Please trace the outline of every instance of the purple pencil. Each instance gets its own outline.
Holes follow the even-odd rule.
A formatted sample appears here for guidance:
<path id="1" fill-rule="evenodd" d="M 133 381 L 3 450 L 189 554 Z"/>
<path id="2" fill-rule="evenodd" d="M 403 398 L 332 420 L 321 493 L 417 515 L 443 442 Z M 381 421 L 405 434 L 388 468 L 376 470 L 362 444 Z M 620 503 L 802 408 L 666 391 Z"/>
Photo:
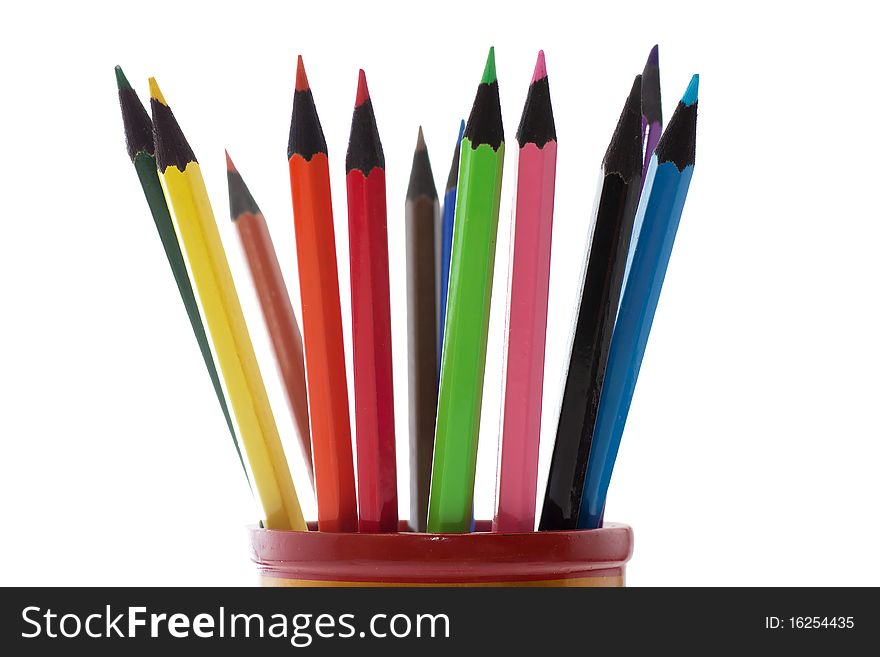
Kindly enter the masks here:
<path id="1" fill-rule="evenodd" d="M 641 110 L 642 116 L 642 140 L 645 147 L 642 183 L 643 186 L 650 161 L 661 135 L 663 127 L 659 70 L 658 46 L 654 45 L 650 53 L 642 74 Z"/>
<path id="2" fill-rule="evenodd" d="M 661 136 L 663 128 L 659 68 L 658 45 L 654 45 L 650 53 L 642 73 L 641 104 L 641 130 L 644 153 L 643 169 L 641 183 L 643 187 L 649 164 Z M 636 245 L 641 228 L 641 215 L 637 215 L 632 231 L 632 235 L 624 272 L 624 287 L 628 278 Z M 621 303 L 623 295 L 619 296 Z"/>

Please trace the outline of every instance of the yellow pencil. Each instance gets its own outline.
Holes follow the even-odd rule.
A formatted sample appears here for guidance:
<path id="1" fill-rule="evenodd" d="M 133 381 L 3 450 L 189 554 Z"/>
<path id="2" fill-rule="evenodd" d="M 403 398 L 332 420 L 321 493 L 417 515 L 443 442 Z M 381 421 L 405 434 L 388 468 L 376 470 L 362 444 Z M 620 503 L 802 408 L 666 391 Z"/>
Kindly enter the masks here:
<path id="1" fill-rule="evenodd" d="M 265 526 L 270 529 L 306 530 L 305 524 L 234 285 L 199 166 L 194 155 L 155 80 L 149 79 L 157 161 L 161 180 L 201 303 L 253 476 L 253 480 L 265 514 Z"/>

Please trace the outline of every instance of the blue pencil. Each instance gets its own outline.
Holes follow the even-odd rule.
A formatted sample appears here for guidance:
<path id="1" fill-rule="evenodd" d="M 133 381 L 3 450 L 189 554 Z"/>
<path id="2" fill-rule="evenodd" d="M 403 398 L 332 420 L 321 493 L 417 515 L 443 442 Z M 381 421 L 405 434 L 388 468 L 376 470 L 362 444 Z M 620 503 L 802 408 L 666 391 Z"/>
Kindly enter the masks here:
<path id="1" fill-rule="evenodd" d="M 441 249 L 440 258 L 438 313 L 438 373 L 439 373 L 444 335 L 449 274 L 452 246 L 458 175 L 460 152 L 460 146 L 466 123 L 462 120 L 447 181 L 443 204 L 440 245 Z"/>
<path id="2" fill-rule="evenodd" d="M 587 529 L 601 527 L 608 488 L 660 294 L 694 167 L 697 102 L 699 75 L 694 75 L 658 144 L 650 164 L 637 214 L 643 222 L 613 334 L 603 388 L 601 395 L 578 521 L 578 528 Z"/>

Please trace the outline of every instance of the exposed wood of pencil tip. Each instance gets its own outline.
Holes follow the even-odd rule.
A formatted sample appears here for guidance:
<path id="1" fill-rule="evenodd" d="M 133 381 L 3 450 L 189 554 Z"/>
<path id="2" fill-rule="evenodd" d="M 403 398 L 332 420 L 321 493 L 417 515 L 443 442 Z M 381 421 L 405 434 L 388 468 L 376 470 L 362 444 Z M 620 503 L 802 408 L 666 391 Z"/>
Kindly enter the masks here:
<path id="1" fill-rule="evenodd" d="M 372 103 L 366 81 L 364 71 L 360 69 L 355 105 L 352 118 L 350 138 L 346 155 L 346 173 L 356 170 L 361 171 L 366 177 L 373 168 L 385 169 L 385 160 Z"/>
<path id="2" fill-rule="evenodd" d="M 411 172 L 406 195 L 406 199 L 410 201 L 422 196 L 437 200 L 437 193 L 429 157 L 421 126 L 420 126 L 415 150 L 413 156 Z"/>
<path id="3" fill-rule="evenodd" d="M 549 90 L 549 85 L 543 49 L 539 53 L 532 80 L 528 92 L 522 116 L 516 136 L 521 148 L 528 143 L 534 143 L 539 149 L 551 141 L 556 141 L 556 130 Z"/>
<path id="4" fill-rule="evenodd" d="M 457 186 L 458 170 L 459 166 L 461 141 L 465 130 L 465 123 L 463 119 L 460 124 L 459 134 L 456 143 L 453 156 L 448 175 L 445 190 L 446 193 Z"/>
<path id="5" fill-rule="evenodd" d="M 472 109 L 466 125 L 464 137 L 468 139 L 472 148 L 476 150 L 480 145 L 487 144 L 496 152 L 504 141 L 503 126 L 500 104 L 500 99 L 495 65 L 494 48 L 490 48 L 482 79 L 479 85 Z"/>
<path id="6" fill-rule="evenodd" d="M 156 160 L 159 170 L 163 173 L 170 165 L 183 172 L 188 164 L 197 160 L 178 123 L 158 85 L 152 76 L 149 80 Z"/>
<path id="7" fill-rule="evenodd" d="M 231 220 L 236 221 L 241 215 L 248 214 L 256 215 L 261 214 L 259 207 L 232 161 L 227 151 L 225 151 L 227 170 L 227 177 L 229 197 L 229 201 Z"/>
<path id="8" fill-rule="evenodd" d="M 127 149 L 130 159 L 134 161 L 139 152 L 154 155 L 155 150 L 154 145 L 152 122 L 148 113 L 130 84 L 120 66 L 115 66 L 115 73 Z"/>
<path id="9" fill-rule="evenodd" d="M 294 96 L 287 154 L 289 158 L 296 154 L 308 161 L 315 155 L 319 153 L 327 154 L 327 145 L 317 111 L 313 96 L 301 56 L 298 56 Z"/>
<path id="10" fill-rule="evenodd" d="M 662 124 L 662 111 L 659 67 L 658 44 L 652 48 L 642 74 L 641 109 L 642 115 L 647 123 Z"/>
<path id="11" fill-rule="evenodd" d="M 642 171 L 641 110 L 641 97 L 642 75 L 636 75 L 630 92 L 603 160 L 603 169 L 606 175 L 616 173 L 627 183 Z"/>
<path id="12" fill-rule="evenodd" d="M 672 161 L 681 172 L 686 166 L 695 164 L 695 144 L 698 101 L 697 97 L 699 81 L 699 75 L 694 75 L 682 99 L 678 104 L 657 146 L 655 153 L 659 164 Z"/>

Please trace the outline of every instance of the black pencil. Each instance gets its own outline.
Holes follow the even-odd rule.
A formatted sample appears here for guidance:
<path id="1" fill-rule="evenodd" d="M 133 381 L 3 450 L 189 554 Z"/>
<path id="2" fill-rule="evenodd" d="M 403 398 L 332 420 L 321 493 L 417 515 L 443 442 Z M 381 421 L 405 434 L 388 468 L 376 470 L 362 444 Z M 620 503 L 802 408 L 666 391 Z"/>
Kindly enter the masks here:
<path id="1" fill-rule="evenodd" d="M 539 528 L 543 530 L 575 529 L 577 523 L 587 464 L 605 371 L 610 343 L 621 291 L 624 269 L 640 193 L 642 160 L 641 129 L 641 75 L 635 80 L 603 161 L 602 176 L 597 194 L 595 223 L 582 285 L 552 460 Z"/>

